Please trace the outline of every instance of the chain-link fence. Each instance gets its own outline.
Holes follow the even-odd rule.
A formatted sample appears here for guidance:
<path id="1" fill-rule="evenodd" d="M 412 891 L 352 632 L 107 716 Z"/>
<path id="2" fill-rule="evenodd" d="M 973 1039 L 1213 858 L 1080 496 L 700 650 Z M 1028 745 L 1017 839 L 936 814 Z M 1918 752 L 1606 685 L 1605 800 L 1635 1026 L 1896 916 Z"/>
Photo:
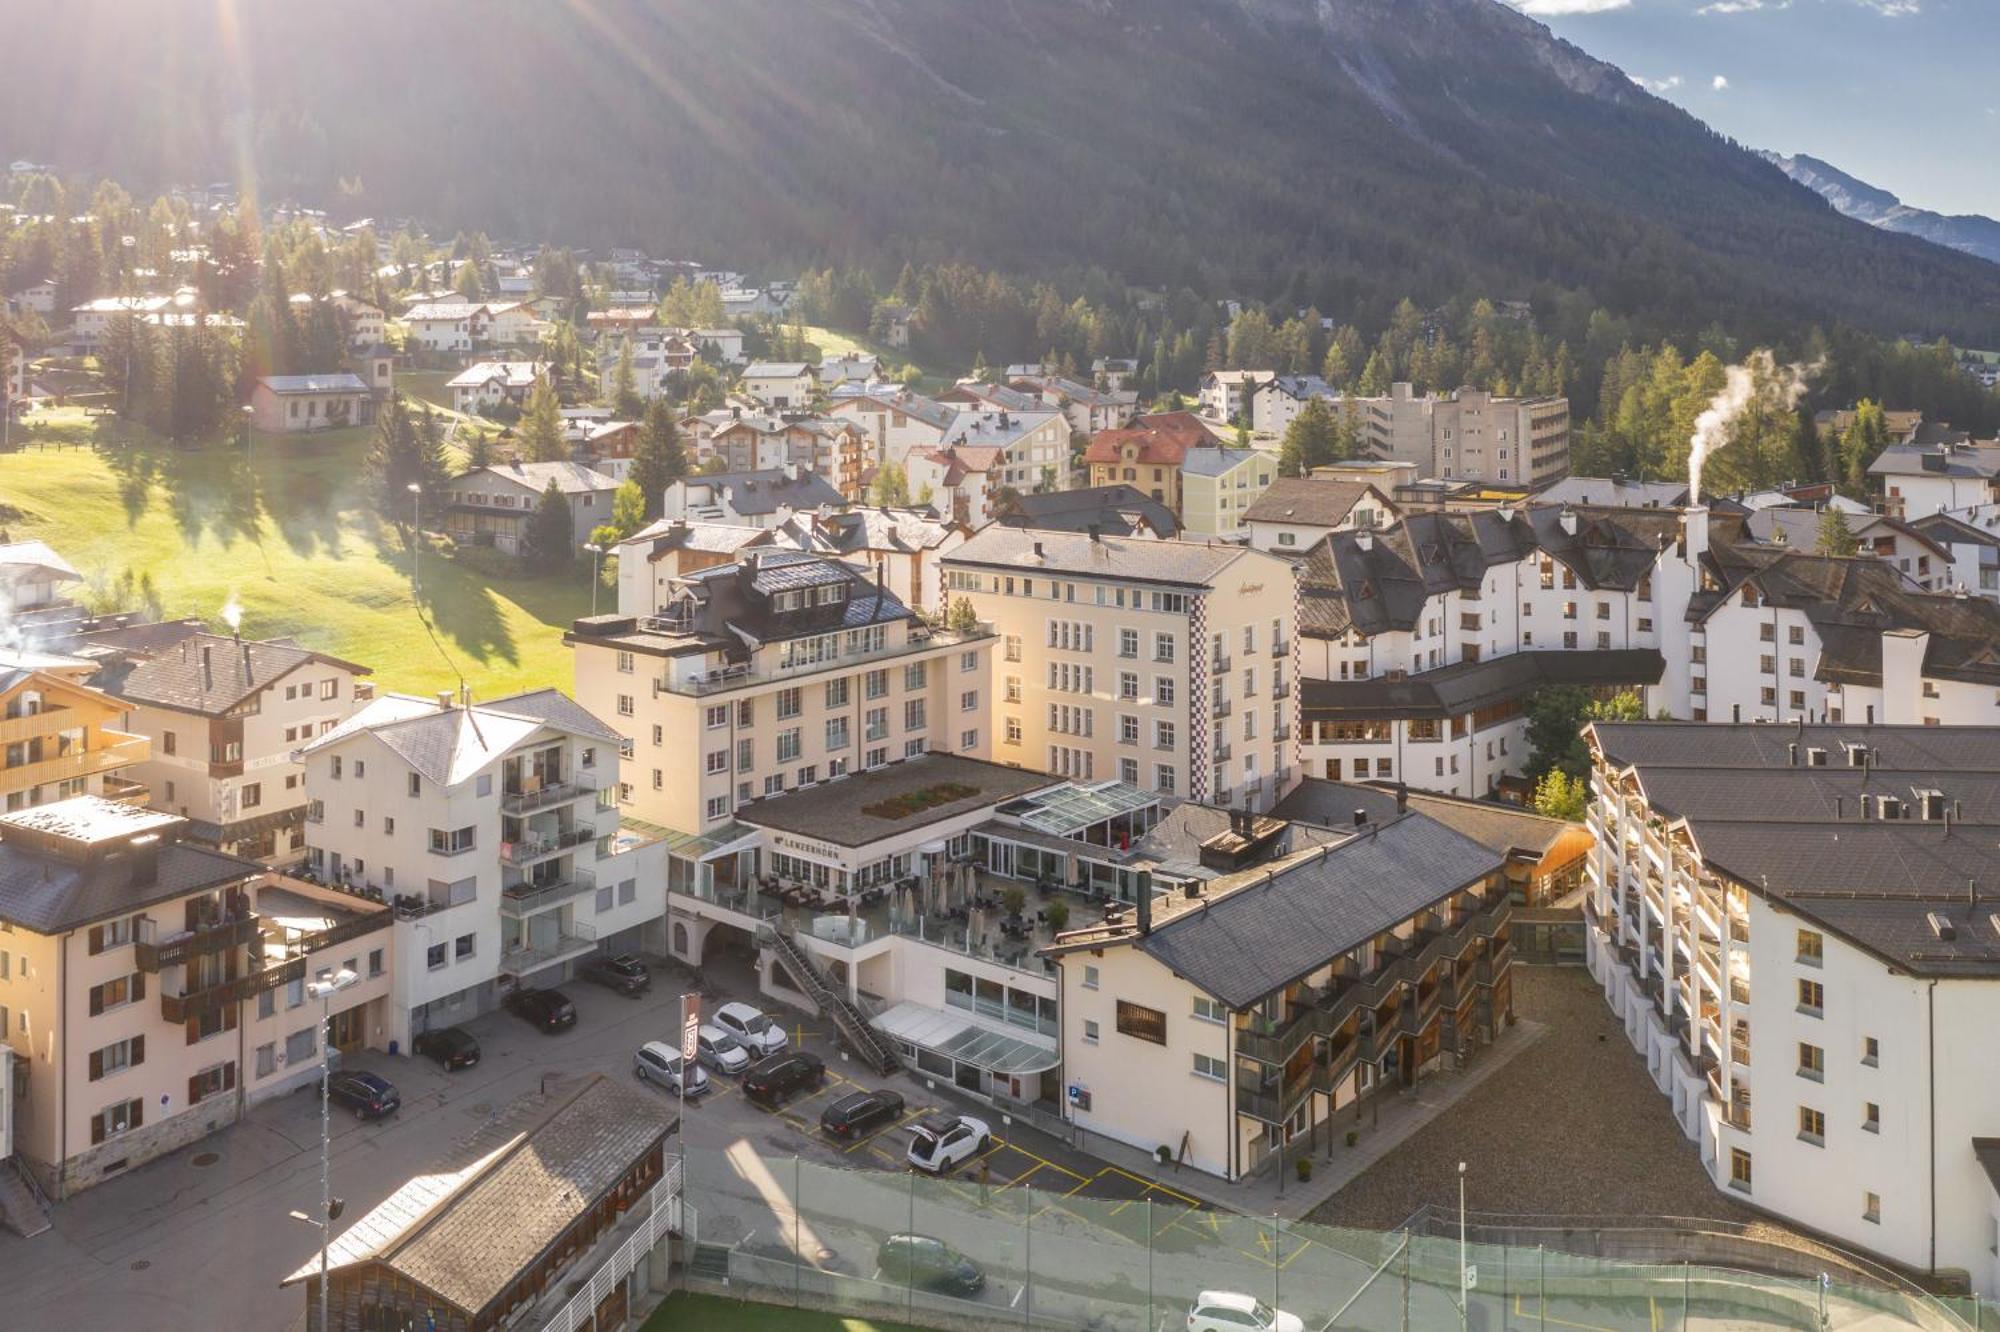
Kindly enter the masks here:
<path id="1" fill-rule="evenodd" d="M 1410 1231 L 1378 1232 L 1236 1215 L 1152 1197 L 1135 1179 L 1129 1199 L 1043 1191 L 1026 1183 L 982 1186 L 976 1175 L 938 1179 L 918 1174 L 846 1169 L 756 1151 L 746 1142 L 726 1152 L 691 1159 L 687 1199 L 699 1219 L 689 1268 L 696 1283 L 724 1283 L 737 1297 L 937 1327 L 1085 1329 L 1097 1332 L 1155 1332 L 1182 1327 L 1203 1292 L 1225 1292 L 1297 1316 L 1308 1332 L 1397 1332 L 1448 1328 L 1678 1332 L 1682 1329 L 1912 1328 L 1947 1332 L 2000 1327 L 2000 1316 L 1914 1292 L 1814 1278 L 1790 1278 L 1692 1263 L 1646 1264 L 1568 1253 L 1548 1245 L 1470 1243 L 1464 1247 L 1464 1303 L 1461 1315 L 1461 1248 L 1455 1237 Z"/>

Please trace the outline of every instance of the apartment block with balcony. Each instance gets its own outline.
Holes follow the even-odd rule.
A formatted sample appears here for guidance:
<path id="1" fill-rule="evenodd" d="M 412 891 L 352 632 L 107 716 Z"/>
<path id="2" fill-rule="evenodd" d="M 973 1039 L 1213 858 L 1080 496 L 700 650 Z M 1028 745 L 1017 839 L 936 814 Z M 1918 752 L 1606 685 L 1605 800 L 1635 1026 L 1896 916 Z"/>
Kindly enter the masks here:
<path id="1" fill-rule="evenodd" d="M 926 752 L 984 756 L 990 751 L 988 700 L 994 637 L 981 625 L 950 631 L 933 628 L 877 579 L 841 560 L 794 550 L 752 548 L 730 561 L 676 577 L 652 614 L 590 617 L 576 622 L 565 639 L 574 648 L 578 699 L 620 733 L 628 756 L 617 799 L 636 819 L 698 839 L 727 841 L 744 831 L 731 825 L 737 812 L 756 801 Z"/>
<path id="2" fill-rule="evenodd" d="M 948 595 L 965 598 L 1001 638 L 989 712 L 995 759 L 1078 780 L 1115 780 L 1160 794 L 1265 809 L 1283 794 L 1295 769 L 1295 589 L 1292 565 L 1234 544 L 1151 540 L 996 526 L 981 531 L 945 561 Z"/>
<path id="3" fill-rule="evenodd" d="M 1134 909 L 1058 935 L 1043 952 L 1058 968 L 1065 1114 L 1076 1126 L 1147 1151 L 1164 1148 L 1183 1164 L 1232 1181 L 1273 1169 L 1337 1130 L 1333 1117 L 1380 1088 L 1412 1086 L 1447 1059 L 1492 1038 L 1512 1011 L 1510 905 L 1503 855 L 1420 813 L 1405 810 L 1336 830 L 1313 829 L 1242 811 L 1198 848 L 1201 875 L 1185 875 L 1170 891 L 1141 894 Z"/>
<path id="4" fill-rule="evenodd" d="M 660 926 L 664 887 L 658 840 L 620 825 L 615 796 L 620 778 L 620 735 L 567 697 L 551 688 L 477 704 L 442 693 L 435 701 L 385 694 L 303 749 L 308 791 L 306 875 L 392 906 L 395 918 L 389 1034 L 404 1049 L 416 1033 L 465 1020 L 498 1004 L 509 988 L 558 984 L 590 953 L 656 946 L 645 931 Z"/>
<path id="5" fill-rule="evenodd" d="M 29 652 L 0 653 L 0 797 L 8 813 L 88 794 L 144 803 L 147 790 L 132 771 L 150 756 L 147 737 L 123 730 L 119 702 L 84 682 L 96 669 L 92 662 Z"/>
<path id="6" fill-rule="evenodd" d="M 17 1106 L 16 1143 L 21 1159 L 45 1194 L 58 1200 L 230 1124 L 250 1104 L 314 1077 L 320 1064 L 319 1008 L 305 1000 L 304 983 L 317 972 L 352 964 L 363 983 L 342 993 L 332 1027 L 336 1046 L 385 1045 L 389 912 L 333 891 L 273 875 L 262 866 L 186 841 L 186 819 L 86 795 L 0 817 L 0 1011 L 14 1056 L 26 1071 L 26 1089 Z"/>
<path id="7" fill-rule="evenodd" d="M 1990 1299 L 2000 1288 L 1993 1241 L 2000 1228 L 2000 1070 L 1991 1056 L 1991 1034 L 2000 1019 L 2000 918 L 1987 886 L 1996 880 L 1997 728 L 1872 725 L 1693 725 L 1599 722 L 1586 731 L 1594 760 L 1589 825 L 1597 844 L 1585 870 L 1588 966 L 1717 1188 L 1763 1211 L 1919 1274 L 1965 1282 Z"/>
<path id="8" fill-rule="evenodd" d="M 332 729 L 372 696 L 368 668 L 283 642 L 263 642 L 197 631 L 154 651 L 128 650 L 101 668 L 99 681 L 126 708 L 123 727 L 147 740 L 151 753 L 129 773 L 148 788 L 153 806 L 188 818 L 187 839 L 270 865 L 295 863 L 304 854 L 305 772 L 293 755 L 301 746 Z"/>

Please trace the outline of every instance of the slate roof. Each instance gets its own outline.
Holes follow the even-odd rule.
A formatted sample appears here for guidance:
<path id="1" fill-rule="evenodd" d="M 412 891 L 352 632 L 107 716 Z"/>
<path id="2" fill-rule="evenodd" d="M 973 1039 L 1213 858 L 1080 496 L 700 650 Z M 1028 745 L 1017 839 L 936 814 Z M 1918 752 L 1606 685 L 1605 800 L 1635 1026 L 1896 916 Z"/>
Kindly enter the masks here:
<path id="1" fill-rule="evenodd" d="M 217 717 L 301 666 L 318 662 L 358 675 L 372 674 L 369 668 L 320 654 L 287 642 L 245 640 L 200 631 L 181 637 L 177 644 L 137 664 L 115 681 L 106 680 L 107 690 L 122 700 Z"/>
<path id="2" fill-rule="evenodd" d="M 1318 478 L 1276 477 L 1270 485 L 1241 515 L 1244 523 L 1265 522 L 1315 526 L 1336 527 L 1345 520 L 1354 507 L 1375 488 L 1367 483 Z"/>
<path id="3" fill-rule="evenodd" d="M 1398 679 L 1380 677 L 1356 681 L 1300 680 L 1300 718 L 1311 721 L 1415 719 L 1445 719 L 1528 696 L 1548 685 L 1610 686 L 1656 685 L 1663 678 L 1665 657 L 1654 648 L 1578 651 L 1530 650 L 1458 663 Z"/>
<path id="4" fill-rule="evenodd" d="M 342 393 L 368 393 L 368 387 L 359 377 L 351 373 L 343 372 L 334 374 L 262 376 L 257 382 L 276 395 Z"/>
<path id="5" fill-rule="evenodd" d="M 746 366 L 742 373 L 744 379 L 763 378 L 794 378 L 810 374 L 812 367 L 803 362 L 767 362 L 759 361 Z"/>
<path id="6" fill-rule="evenodd" d="M 883 551 L 910 553 L 936 549 L 958 528 L 927 509 L 874 507 L 852 509 L 823 517 L 815 513 L 795 515 L 781 531 L 803 548 L 852 556 Z"/>
<path id="7" fill-rule="evenodd" d="M 730 554 L 745 547 L 770 542 L 773 536 L 771 529 L 746 525 L 661 519 L 654 522 L 619 544 L 643 547 L 647 560 L 656 561 L 672 551 L 685 549 L 707 553 Z"/>
<path id="8" fill-rule="evenodd" d="M 670 1103 L 598 1073 L 522 1099 L 473 1134 L 442 1168 L 414 1178 L 334 1239 L 327 1254 L 330 1271 L 376 1262 L 471 1315 L 483 1311 L 597 1205 L 647 1155 L 659 1147 L 675 1123 Z M 281 1283 L 290 1286 L 318 1273 L 318 1255 Z"/>
<path id="9" fill-rule="evenodd" d="M 1182 462 L 1183 475 L 1207 476 L 1211 477 L 1223 475 L 1259 456 L 1259 450 L 1216 447 L 1196 447 L 1188 450 Z"/>
<path id="10" fill-rule="evenodd" d="M 1990 479 L 2000 473 L 2000 445 L 1984 444 L 1946 446 L 1943 442 L 1925 443 L 1914 442 L 1908 445 L 1894 445 L 1884 449 L 1869 465 L 1868 474 L 1878 476 L 1931 476 L 1976 479 Z"/>
<path id="11" fill-rule="evenodd" d="M 1105 535 L 1128 536 L 1139 530 L 1141 522 L 1158 536 L 1170 538 L 1179 535 L 1180 523 L 1169 508 L 1132 485 L 1118 484 L 1018 496 L 1018 510 L 1001 516 L 997 521 L 1012 526 L 1054 531 L 1086 532 L 1094 525 Z"/>
<path id="12" fill-rule="evenodd" d="M 1086 534 L 1012 527 L 996 523 L 982 530 L 943 560 L 948 567 L 983 567 L 1011 573 L 1073 574 L 1186 587 L 1207 587 L 1225 566 L 1244 556 L 1243 547 L 1220 543 L 1105 537 L 1096 541 Z"/>
<path id="13" fill-rule="evenodd" d="M 1566 835 L 1579 830 L 1581 826 L 1490 800 L 1477 800 L 1411 789 L 1405 792 L 1408 808 L 1446 825 L 1500 854 L 1521 851 L 1542 855 Z M 1307 777 L 1270 811 L 1277 818 L 1351 832 L 1354 810 L 1365 809 L 1370 822 L 1387 822 L 1397 816 L 1397 790 L 1384 784 L 1351 784 Z"/>
<path id="14" fill-rule="evenodd" d="M 495 464 L 461 474 L 451 479 L 457 484 L 485 475 L 502 478 L 542 494 L 552 480 L 560 492 L 565 495 L 606 493 L 615 491 L 620 483 L 613 478 L 583 464 L 571 461 L 515 461 Z"/>
<path id="15" fill-rule="evenodd" d="M 544 689 L 476 705 L 442 707 L 435 701 L 397 694 L 380 695 L 336 727 L 300 749 L 304 754 L 343 743 L 359 734 L 369 732 L 429 781 L 448 786 L 463 782 L 545 727 L 592 737 L 612 746 L 620 743 L 619 735 L 555 689 Z"/>
<path id="16" fill-rule="evenodd" d="M 1502 868 L 1502 856 L 1430 817 L 1412 813 L 1336 844 L 1221 879 L 1204 892 L 1201 904 L 1181 910 L 1132 942 L 1150 956 L 1233 1009 L 1243 1009 Z"/>
<path id="17" fill-rule="evenodd" d="M 1909 522 L 1908 526 L 1939 545 L 1967 544 L 2000 549 L 2000 535 L 1948 513 L 1935 513 Z"/>
<path id="18" fill-rule="evenodd" d="M 1607 765 L 1633 772 L 1652 810 L 1671 820 L 1685 820 L 1707 866 L 1884 960 L 1918 975 L 2000 977 L 2000 752 L 2000 727 L 1774 726 L 1597 722 L 1590 732 Z M 1861 796 L 1895 795 L 1911 813 L 1895 820 L 1862 816 Z M 1919 791 L 1938 790 L 1954 811 L 1949 824 L 1920 818 Z M 1935 913 L 1955 925 L 1955 939 L 1943 940 L 1930 924 Z M 1868 766 L 1851 766 L 1847 745 L 1867 745 Z M 1826 766 L 1811 766 L 1813 749 L 1826 751 Z"/>
<path id="19" fill-rule="evenodd" d="M 163 902 L 230 884 L 265 872 L 260 864 L 177 840 L 187 820 L 84 796 L 0 817 L 0 921 L 44 935 L 58 934 Z M 113 838 L 155 832 L 163 838 L 150 882 L 135 882 L 135 859 L 128 854 L 58 854 L 44 848 L 32 830 L 51 827 L 70 819 L 92 822 Z"/>
<path id="20" fill-rule="evenodd" d="M 0 571 L 33 570 L 49 574 L 59 581 L 80 581 L 82 576 L 73 566 L 44 541 L 37 539 L 0 544 Z"/>
<path id="21" fill-rule="evenodd" d="M 1052 408 L 1037 410 L 968 410 L 959 413 L 947 428 L 942 442 L 946 446 L 1007 448 L 1052 420 L 1061 418 L 1062 413 Z"/>
<path id="22" fill-rule="evenodd" d="M 481 387 L 498 378 L 508 388 L 532 388 L 544 370 L 542 363 L 531 361 L 477 362 L 448 381 L 447 387 Z"/>
<path id="23" fill-rule="evenodd" d="M 1538 492 L 1535 498 L 1541 502 L 1586 506 L 1643 508 L 1648 507 L 1670 508 L 1686 506 L 1688 498 L 1688 484 L 1683 480 L 1651 481 L 1571 475 Z"/>
<path id="24" fill-rule="evenodd" d="M 806 472 L 795 478 L 787 470 L 771 470 L 689 476 L 674 483 L 692 490 L 704 486 L 728 496 L 730 509 L 739 514 L 771 514 L 783 506 L 795 509 L 816 508 L 824 503 L 836 508 L 845 507 L 846 500 L 835 487 L 816 473 Z"/>

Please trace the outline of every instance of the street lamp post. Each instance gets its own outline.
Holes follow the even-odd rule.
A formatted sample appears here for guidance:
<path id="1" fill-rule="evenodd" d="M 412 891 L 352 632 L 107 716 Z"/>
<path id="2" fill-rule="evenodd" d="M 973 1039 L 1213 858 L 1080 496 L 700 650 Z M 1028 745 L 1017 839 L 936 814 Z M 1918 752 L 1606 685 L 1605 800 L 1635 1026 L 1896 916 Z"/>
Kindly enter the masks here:
<path id="1" fill-rule="evenodd" d="M 1467 1328 L 1469 1319 L 1469 1270 L 1467 1266 L 1467 1233 L 1465 1195 L 1466 1163 L 1462 1161 L 1458 1165 L 1459 1201 L 1459 1260 L 1460 1289 L 1459 1308 L 1462 1332 Z"/>
<path id="2" fill-rule="evenodd" d="M 321 1208 L 317 1223 L 320 1229 L 319 1311 L 318 1330 L 325 1332 L 329 1325 L 328 1256 L 333 1204 L 330 1192 L 330 1040 L 331 1030 L 330 1003 L 333 995 L 355 984 L 359 978 L 352 968 L 344 968 L 332 973 L 323 972 L 306 986 L 307 995 L 322 1002 L 321 1041 Z"/>
<path id="3" fill-rule="evenodd" d="M 412 497 L 413 511 L 413 521 L 411 539 L 413 578 L 413 595 L 417 600 L 421 601 L 420 560 L 421 538 L 421 500 L 422 488 L 417 482 L 410 482 L 406 488 Z"/>

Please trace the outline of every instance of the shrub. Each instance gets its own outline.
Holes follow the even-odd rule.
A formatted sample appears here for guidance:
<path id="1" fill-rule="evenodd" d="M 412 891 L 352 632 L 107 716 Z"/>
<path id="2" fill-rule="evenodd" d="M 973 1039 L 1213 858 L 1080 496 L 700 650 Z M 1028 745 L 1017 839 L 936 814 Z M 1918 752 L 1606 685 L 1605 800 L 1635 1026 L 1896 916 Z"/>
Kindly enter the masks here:
<path id="1" fill-rule="evenodd" d="M 1059 899 L 1050 902 L 1046 910 L 1046 919 L 1053 933 L 1061 933 L 1069 923 L 1070 909 L 1068 903 Z"/>
<path id="2" fill-rule="evenodd" d="M 1300 1183 L 1309 1182 L 1312 1174 L 1312 1162 L 1309 1156 L 1301 1156 L 1295 1160 L 1295 1169 L 1297 1178 Z"/>
<path id="3" fill-rule="evenodd" d="M 1026 892 L 1017 885 L 1011 885 L 1002 890 L 1001 899 L 1010 917 L 1021 915 L 1026 903 Z"/>
<path id="4" fill-rule="evenodd" d="M 1355 1147 L 1358 1143 L 1358 1131 L 1350 1130 L 1345 1133 L 1345 1145 L 1349 1148 Z"/>

